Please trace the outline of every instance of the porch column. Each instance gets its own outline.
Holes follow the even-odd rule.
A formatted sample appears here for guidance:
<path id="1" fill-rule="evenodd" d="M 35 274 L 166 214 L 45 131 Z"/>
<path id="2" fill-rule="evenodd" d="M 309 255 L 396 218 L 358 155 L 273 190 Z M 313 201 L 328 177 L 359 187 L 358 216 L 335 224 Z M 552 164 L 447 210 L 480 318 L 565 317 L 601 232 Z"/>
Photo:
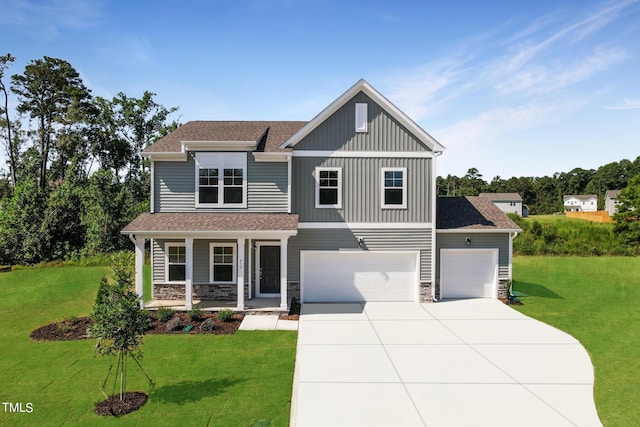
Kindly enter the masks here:
<path id="1" fill-rule="evenodd" d="M 281 301 L 280 308 L 284 310 L 288 310 L 287 293 L 287 249 L 288 239 L 286 238 L 280 240 L 280 272 L 281 282 L 280 287 Z"/>
<path id="2" fill-rule="evenodd" d="M 141 308 L 144 308 L 143 291 L 143 282 L 144 260 L 144 255 L 145 243 L 146 239 L 138 237 L 134 239 L 135 247 L 135 290 L 140 299 L 139 303 Z"/>
<path id="3" fill-rule="evenodd" d="M 193 238 L 185 238 L 185 302 L 185 306 L 186 310 L 191 310 L 193 306 Z"/>
<path id="4" fill-rule="evenodd" d="M 245 238 L 237 238 L 237 244 L 238 248 L 237 249 L 237 310 L 245 310 L 244 291 L 244 264 L 245 242 Z"/>

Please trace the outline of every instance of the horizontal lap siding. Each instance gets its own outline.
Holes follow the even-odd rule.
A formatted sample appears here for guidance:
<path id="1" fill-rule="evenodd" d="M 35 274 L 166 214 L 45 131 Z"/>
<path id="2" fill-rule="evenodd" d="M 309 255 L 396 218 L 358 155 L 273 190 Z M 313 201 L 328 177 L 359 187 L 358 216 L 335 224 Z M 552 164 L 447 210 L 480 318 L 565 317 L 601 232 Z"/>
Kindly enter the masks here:
<path id="1" fill-rule="evenodd" d="M 300 215 L 300 222 L 322 222 L 326 221 L 353 222 L 431 222 L 431 192 L 432 184 L 430 180 L 432 159 L 424 158 L 344 158 L 294 157 L 292 168 L 292 211 Z M 342 209 L 315 208 L 316 182 L 313 175 L 316 167 L 342 167 Z M 407 209 L 381 209 L 382 167 L 402 167 L 407 168 Z"/>
<path id="2" fill-rule="evenodd" d="M 420 250 L 420 281 L 431 281 L 431 241 L 432 229 L 397 230 L 383 229 L 299 229 L 297 235 L 289 239 L 288 248 L 288 259 L 289 281 L 300 281 L 300 250 L 359 250 L 358 239 L 363 237 L 367 250 L 374 251 L 397 251 Z"/>
<path id="3" fill-rule="evenodd" d="M 189 153 L 186 161 L 154 161 L 154 212 L 192 212 L 197 211 L 248 212 L 288 212 L 287 190 L 288 169 L 286 162 L 256 162 L 254 157 L 251 153 L 247 153 L 247 208 L 195 208 L 195 164 L 193 153 Z"/>
<path id="4" fill-rule="evenodd" d="M 439 260 L 440 249 L 484 249 L 499 248 L 499 278 L 509 278 L 509 233 L 471 233 L 467 234 L 461 233 L 438 233 L 436 243 L 437 247 L 438 261 L 436 264 L 436 276 L 440 277 L 440 258 Z M 471 245 L 467 246 L 466 241 L 466 237 L 471 238 Z"/>
<path id="5" fill-rule="evenodd" d="M 430 151 L 418 139 L 388 113 L 361 91 L 303 139 L 295 145 L 295 150 L 325 150 L 372 151 Z M 363 133 L 355 132 L 355 103 L 368 103 L 368 131 Z"/>

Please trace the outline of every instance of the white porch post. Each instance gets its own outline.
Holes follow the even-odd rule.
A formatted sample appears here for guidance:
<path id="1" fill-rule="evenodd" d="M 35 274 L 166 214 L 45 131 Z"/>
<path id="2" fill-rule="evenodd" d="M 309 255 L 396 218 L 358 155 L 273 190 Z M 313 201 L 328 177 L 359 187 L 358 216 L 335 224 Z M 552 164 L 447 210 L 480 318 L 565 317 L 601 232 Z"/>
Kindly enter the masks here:
<path id="1" fill-rule="evenodd" d="M 185 306 L 186 310 L 191 310 L 193 306 L 193 238 L 185 238 L 185 256 L 186 260 L 185 269 Z"/>
<path id="2" fill-rule="evenodd" d="M 288 240 L 289 239 L 285 238 L 280 240 L 280 272 L 281 282 L 280 287 L 281 301 L 280 308 L 284 310 L 288 310 L 287 293 L 287 248 Z"/>
<path id="3" fill-rule="evenodd" d="M 252 260 L 253 250 L 252 239 L 248 239 L 248 245 L 247 243 L 248 251 L 248 272 L 247 276 L 248 280 L 247 287 L 248 285 L 248 298 L 251 300 L 253 296 L 252 293 Z"/>
<path id="4" fill-rule="evenodd" d="M 237 310 L 244 310 L 245 306 L 244 296 L 244 262 L 245 242 L 245 238 L 238 238 L 237 241 L 238 245 L 237 252 Z"/>
<path id="5" fill-rule="evenodd" d="M 140 298 L 140 307 L 144 309 L 143 292 L 143 280 L 144 258 L 144 251 L 146 238 L 139 238 L 135 238 L 135 289 L 136 293 Z"/>

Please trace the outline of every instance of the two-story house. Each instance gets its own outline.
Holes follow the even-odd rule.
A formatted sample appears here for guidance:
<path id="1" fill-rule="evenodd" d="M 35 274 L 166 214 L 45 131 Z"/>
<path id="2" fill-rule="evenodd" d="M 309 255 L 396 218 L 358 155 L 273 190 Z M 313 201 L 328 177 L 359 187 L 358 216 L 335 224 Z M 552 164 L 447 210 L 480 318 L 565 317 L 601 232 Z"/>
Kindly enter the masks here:
<path id="1" fill-rule="evenodd" d="M 490 200 L 499 208 L 506 213 L 514 213 L 524 218 L 523 200 L 519 193 L 480 193 L 480 197 L 486 198 Z"/>
<path id="2" fill-rule="evenodd" d="M 596 212 L 597 210 L 598 199 L 596 195 L 564 195 L 563 198 L 564 207 L 566 212 Z"/>
<path id="3" fill-rule="evenodd" d="M 617 200 L 619 193 L 620 195 L 621 190 L 607 190 L 605 194 L 605 209 L 611 217 L 617 212 L 618 206 L 620 202 Z"/>
<path id="4" fill-rule="evenodd" d="M 142 295 L 145 242 L 151 241 L 153 299 L 180 301 L 188 310 L 195 300 L 232 301 L 239 310 L 247 308 L 255 298 L 278 298 L 280 309 L 286 309 L 291 296 L 306 302 L 337 301 L 429 301 L 442 296 L 497 296 L 511 275 L 511 240 L 519 230 L 503 213 L 470 198 L 455 198 L 442 205 L 444 248 L 436 248 L 436 160 L 445 148 L 365 81 L 360 80 L 309 122 L 255 121 L 196 121 L 186 123 L 147 148 L 143 154 L 151 161 L 151 209 L 122 229 L 136 245 L 136 291 Z M 464 265 L 474 266 L 465 275 Z M 455 216 L 462 221 L 446 221 Z"/>

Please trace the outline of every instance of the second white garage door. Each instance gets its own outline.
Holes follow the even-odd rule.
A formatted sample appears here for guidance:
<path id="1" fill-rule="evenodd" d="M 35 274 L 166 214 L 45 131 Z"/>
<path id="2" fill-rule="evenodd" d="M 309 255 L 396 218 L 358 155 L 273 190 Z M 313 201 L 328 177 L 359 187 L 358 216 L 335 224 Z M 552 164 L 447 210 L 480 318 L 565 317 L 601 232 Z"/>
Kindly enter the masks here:
<path id="1" fill-rule="evenodd" d="M 355 252 L 335 251 L 301 251 L 301 296 L 302 302 L 343 302 L 366 301 L 417 301 L 419 258 L 419 252 L 387 252 L 359 251 Z"/>
<path id="2" fill-rule="evenodd" d="M 451 298 L 475 298 L 482 297 L 497 298 L 498 266 L 498 249 L 442 249 L 440 255 L 440 291 L 442 299 Z"/>

